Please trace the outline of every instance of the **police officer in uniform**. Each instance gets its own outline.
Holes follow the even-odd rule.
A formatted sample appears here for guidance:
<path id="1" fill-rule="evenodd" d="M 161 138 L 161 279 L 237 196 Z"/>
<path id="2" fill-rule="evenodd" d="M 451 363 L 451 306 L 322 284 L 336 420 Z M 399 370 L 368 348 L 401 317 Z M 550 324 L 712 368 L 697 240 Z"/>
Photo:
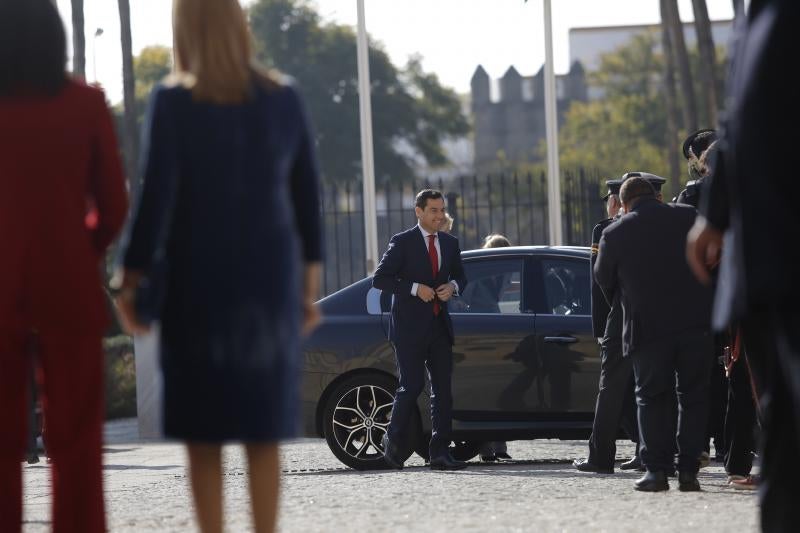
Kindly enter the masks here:
<path id="1" fill-rule="evenodd" d="M 710 459 L 710 439 L 713 439 L 715 451 L 718 459 L 722 459 L 728 445 L 725 441 L 724 421 L 727 409 L 727 381 L 722 361 L 726 346 L 731 346 L 731 340 L 727 332 L 720 332 L 715 335 L 713 356 L 715 363 L 712 368 L 710 387 L 710 402 L 708 428 L 708 438 L 705 442 L 705 447 L 701 460 L 701 467 L 708 466 Z M 682 145 L 682 153 L 687 161 L 689 177 L 686 187 L 673 201 L 698 208 L 705 182 L 712 170 L 711 161 L 717 148 L 717 134 L 715 130 L 706 128 L 698 130 L 687 137 Z M 743 471 L 744 467 L 736 470 Z"/>
<path id="2" fill-rule="evenodd" d="M 623 353 L 631 358 L 635 374 L 642 461 L 648 473 L 636 483 L 636 489 L 642 491 L 663 491 L 669 488 L 666 477 L 673 467 L 673 452 L 676 434 L 671 426 L 675 411 L 674 402 L 676 388 L 680 402 L 679 461 L 679 489 L 683 491 L 700 491 L 697 474 L 707 418 L 709 360 L 701 356 L 711 350 L 710 326 L 711 291 L 697 282 L 689 271 L 684 252 L 686 236 L 697 213 L 688 206 L 668 206 L 658 201 L 653 186 L 643 177 L 637 176 L 626 179 L 619 193 L 627 214 L 603 231 L 594 270 L 597 281 L 608 299 L 619 297 L 623 308 Z"/>
<path id="3" fill-rule="evenodd" d="M 716 131 L 712 129 L 701 129 L 688 136 L 682 146 L 682 152 L 687 162 L 690 179 L 687 183 L 686 187 L 672 202 L 686 204 L 698 208 L 700 200 L 700 193 L 703 188 L 703 184 L 706 178 L 710 173 L 710 160 L 715 149 L 717 138 Z"/>
<path id="4" fill-rule="evenodd" d="M 638 448 L 638 428 L 634 392 L 634 384 L 631 360 L 622 357 L 622 310 L 618 297 L 609 304 L 590 270 L 592 293 L 592 316 L 593 334 L 598 340 L 601 350 L 601 371 L 592 434 L 589 440 L 589 455 L 587 459 L 575 460 L 572 465 L 581 472 L 613 473 L 616 450 L 615 443 L 620 425 L 637 446 L 637 454 L 629 461 L 622 464 L 619 468 L 630 469 L 639 467 Z M 593 269 L 597 254 L 598 246 L 603 230 L 616 220 L 622 207 L 618 196 L 623 179 L 606 180 L 607 194 L 603 197 L 609 218 L 600 221 L 592 231 L 591 265 Z"/>

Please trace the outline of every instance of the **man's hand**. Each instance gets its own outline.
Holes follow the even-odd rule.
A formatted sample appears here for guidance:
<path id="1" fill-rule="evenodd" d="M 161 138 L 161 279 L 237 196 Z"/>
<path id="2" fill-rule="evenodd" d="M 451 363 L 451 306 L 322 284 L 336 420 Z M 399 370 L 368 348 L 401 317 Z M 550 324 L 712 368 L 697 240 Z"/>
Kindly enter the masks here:
<path id="1" fill-rule="evenodd" d="M 698 217 L 687 237 L 687 261 L 694 274 L 701 283 L 710 284 L 710 269 L 719 263 L 723 238 L 723 234 L 715 228 L 703 217 Z"/>
<path id="2" fill-rule="evenodd" d="M 436 294 L 440 301 L 447 302 L 452 296 L 454 292 L 454 288 L 452 284 L 448 282 L 448 283 L 440 285 L 436 290 Z"/>
<path id="3" fill-rule="evenodd" d="M 431 287 L 422 284 L 418 284 L 417 289 L 417 296 L 426 303 L 432 301 L 436 294 Z"/>

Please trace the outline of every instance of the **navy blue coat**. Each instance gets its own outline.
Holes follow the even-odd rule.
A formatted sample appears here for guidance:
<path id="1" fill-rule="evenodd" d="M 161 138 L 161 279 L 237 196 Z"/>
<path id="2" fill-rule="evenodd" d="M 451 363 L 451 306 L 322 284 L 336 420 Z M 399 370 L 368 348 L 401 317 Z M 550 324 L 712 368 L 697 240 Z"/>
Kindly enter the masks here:
<path id="1" fill-rule="evenodd" d="M 300 98 L 291 86 L 268 87 L 254 84 L 250 99 L 239 105 L 223 105 L 196 101 L 186 87 L 158 87 L 154 92 L 146 120 L 143 153 L 144 180 L 138 205 L 122 247 L 125 269 L 152 272 L 162 257 L 166 259 L 165 296 L 161 319 L 161 360 L 165 378 L 165 432 L 174 437 L 207 440 L 269 440 L 291 436 L 296 422 L 290 402 L 296 401 L 301 287 L 303 263 L 322 259 L 318 173 L 313 151 L 313 141 Z"/>
<path id="2" fill-rule="evenodd" d="M 441 266 L 437 276 L 434 280 L 428 249 L 419 227 L 416 226 L 392 237 L 373 277 L 373 286 L 378 289 L 391 292 L 393 296 L 389 337 L 391 341 L 401 345 L 411 343 L 428 329 L 435 317 L 433 310 L 433 301 L 425 303 L 419 297 L 411 295 L 411 289 L 415 282 L 434 288 L 453 280 L 458 284 L 460 293 L 465 289 L 467 282 L 462 265 L 460 248 L 456 238 L 444 232 L 438 232 L 439 242 L 441 250 Z M 453 329 L 446 302 L 442 302 L 441 307 L 452 345 L 454 341 Z"/>

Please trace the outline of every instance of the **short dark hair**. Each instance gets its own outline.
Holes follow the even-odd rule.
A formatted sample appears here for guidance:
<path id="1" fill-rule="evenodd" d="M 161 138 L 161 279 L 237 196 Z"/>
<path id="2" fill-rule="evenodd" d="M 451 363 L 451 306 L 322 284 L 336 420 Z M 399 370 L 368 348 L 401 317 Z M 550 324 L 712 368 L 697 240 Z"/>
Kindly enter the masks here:
<path id="1" fill-rule="evenodd" d="M 439 190 L 431 189 L 424 189 L 419 192 L 416 197 L 415 202 L 415 207 L 420 207 L 418 208 L 423 209 L 426 207 L 428 199 L 438 199 L 443 198 L 443 194 Z"/>
<path id="2" fill-rule="evenodd" d="M 0 5 L 0 96 L 13 95 L 22 92 L 30 92 L 50 95 L 55 94 L 62 88 L 66 81 L 66 40 L 64 28 L 57 9 L 52 0 L 1 0 Z"/>
<path id="3" fill-rule="evenodd" d="M 622 202 L 626 207 L 630 208 L 643 199 L 652 198 L 656 198 L 656 193 L 654 187 L 646 178 L 635 176 L 625 180 L 620 190 L 620 198 Z"/>

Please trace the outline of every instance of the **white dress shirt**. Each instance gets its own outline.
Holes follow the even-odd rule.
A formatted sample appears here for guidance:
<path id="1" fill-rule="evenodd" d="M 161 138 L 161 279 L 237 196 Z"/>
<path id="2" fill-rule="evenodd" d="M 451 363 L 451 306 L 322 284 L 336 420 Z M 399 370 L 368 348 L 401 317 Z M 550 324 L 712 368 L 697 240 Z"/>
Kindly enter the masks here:
<path id="1" fill-rule="evenodd" d="M 429 250 L 429 235 L 435 235 L 434 243 L 437 253 L 438 263 L 437 267 L 440 271 L 442 263 L 442 257 L 440 244 L 438 234 L 438 232 L 432 233 L 425 230 L 419 223 L 417 226 L 422 234 L 426 250 Z M 418 283 L 412 283 L 411 293 L 413 296 L 417 296 Z M 452 280 L 450 282 L 454 288 L 454 295 L 458 295 L 459 287 L 456 281 Z M 430 287 L 435 291 L 437 287 Z"/>

